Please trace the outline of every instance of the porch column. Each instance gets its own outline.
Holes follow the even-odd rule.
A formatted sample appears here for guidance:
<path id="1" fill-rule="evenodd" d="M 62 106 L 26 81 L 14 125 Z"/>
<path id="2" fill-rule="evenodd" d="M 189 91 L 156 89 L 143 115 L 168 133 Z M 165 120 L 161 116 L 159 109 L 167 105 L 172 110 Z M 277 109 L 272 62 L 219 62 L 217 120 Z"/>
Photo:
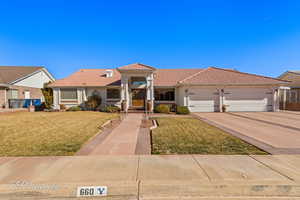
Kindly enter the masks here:
<path id="1" fill-rule="evenodd" d="M 60 95 L 60 89 L 58 88 L 53 88 L 53 105 L 54 109 L 59 109 L 59 105 L 60 99 L 59 101 Z"/>
<path id="2" fill-rule="evenodd" d="M 224 98 L 223 100 L 223 95 L 224 91 L 223 93 L 224 90 L 222 89 L 218 89 L 219 95 L 219 112 L 223 112 L 222 106 L 223 108 L 223 104 Z"/>
<path id="3" fill-rule="evenodd" d="M 273 111 L 276 112 L 279 110 L 279 89 L 273 89 Z"/>
<path id="4" fill-rule="evenodd" d="M 284 89 L 283 92 L 283 110 L 286 110 L 286 97 L 287 93 L 286 95 L 286 89 Z"/>
<path id="5" fill-rule="evenodd" d="M 147 100 L 151 102 L 151 106 L 150 110 L 152 111 L 154 106 L 154 93 L 153 78 L 153 74 L 151 74 L 147 76 L 146 79 L 146 88 L 147 96 Z"/>
<path id="6" fill-rule="evenodd" d="M 128 77 L 126 77 L 125 80 L 125 97 L 126 107 L 126 111 L 127 111 L 129 107 L 129 102 L 130 104 L 129 99 L 129 90 Z"/>

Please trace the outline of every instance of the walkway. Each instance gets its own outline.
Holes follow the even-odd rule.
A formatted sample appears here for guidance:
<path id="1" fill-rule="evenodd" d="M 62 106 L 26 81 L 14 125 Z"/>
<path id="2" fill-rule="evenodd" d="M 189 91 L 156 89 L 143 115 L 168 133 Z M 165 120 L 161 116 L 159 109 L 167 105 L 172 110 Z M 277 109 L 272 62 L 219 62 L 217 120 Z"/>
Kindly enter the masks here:
<path id="1" fill-rule="evenodd" d="M 285 197 L 300 197 L 300 155 L 253 156 L 244 156 L 184 155 L 162 156 L 152 155 L 144 156 L 133 155 L 129 156 L 98 156 L 22 157 L 0 157 L 0 199 L 10 199 L 7 197 L 14 197 L 21 200 L 27 190 L 27 200 L 31 195 L 39 199 L 45 199 L 40 197 L 50 198 L 61 197 L 76 197 L 76 190 L 78 186 L 107 186 L 110 199 L 129 199 L 133 200 L 140 199 L 173 199 L 186 199 L 180 197 L 188 197 L 188 199 L 205 199 L 222 196 L 232 200 L 236 197 L 259 197 L 268 197 L 276 200 L 278 196 Z M 134 115 L 128 119 L 136 117 L 140 120 L 140 115 Z M 21 185 L 14 185 L 18 181 L 23 181 Z M 116 145 L 107 141 L 105 145 Z"/>
<path id="2" fill-rule="evenodd" d="M 89 152 L 88 156 L 89 155 L 134 155 L 135 153 L 136 146 L 139 132 L 141 124 L 143 118 L 143 114 L 137 113 L 129 113 L 121 123 L 119 126 L 112 130 L 112 132 L 108 134 L 105 138 L 98 140 L 98 144 L 93 144 L 93 150 Z"/>

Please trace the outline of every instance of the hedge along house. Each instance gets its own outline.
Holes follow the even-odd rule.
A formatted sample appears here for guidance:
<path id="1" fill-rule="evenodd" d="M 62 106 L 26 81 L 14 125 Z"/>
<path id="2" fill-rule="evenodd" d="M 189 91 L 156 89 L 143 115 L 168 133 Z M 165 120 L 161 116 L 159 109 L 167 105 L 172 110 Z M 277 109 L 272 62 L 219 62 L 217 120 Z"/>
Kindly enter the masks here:
<path id="1" fill-rule="evenodd" d="M 84 104 L 88 97 L 94 94 L 102 97 L 102 106 L 109 105 L 115 105 L 123 108 L 124 112 L 130 109 L 148 109 L 152 111 L 155 105 L 160 104 L 187 106 L 191 112 L 222 112 L 222 108 L 226 106 L 226 111 L 279 111 L 278 89 L 288 83 L 282 80 L 258 75 L 245 73 L 234 70 L 211 67 L 204 69 L 159 69 L 138 63 L 128 65 L 114 69 L 82 69 L 78 71 L 66 78 L 56 81 L 49 86 L 53 88 L 54 94 L 54 107 L 59 109 L 59 105 L 63 104 L 67 107 Z"/>

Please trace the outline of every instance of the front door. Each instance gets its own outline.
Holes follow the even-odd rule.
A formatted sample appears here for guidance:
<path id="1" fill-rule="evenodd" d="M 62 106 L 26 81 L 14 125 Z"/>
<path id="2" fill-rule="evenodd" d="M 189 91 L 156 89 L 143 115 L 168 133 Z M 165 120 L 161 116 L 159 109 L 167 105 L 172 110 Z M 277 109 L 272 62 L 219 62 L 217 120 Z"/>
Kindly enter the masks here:
<path id="1" fill-rule="evenodd" d="M 145 99 L 146 93 L 145 89 L 132 89 L 132 106 L 134 107 L 138 107 L 140 108 L 145 106 Z"/>

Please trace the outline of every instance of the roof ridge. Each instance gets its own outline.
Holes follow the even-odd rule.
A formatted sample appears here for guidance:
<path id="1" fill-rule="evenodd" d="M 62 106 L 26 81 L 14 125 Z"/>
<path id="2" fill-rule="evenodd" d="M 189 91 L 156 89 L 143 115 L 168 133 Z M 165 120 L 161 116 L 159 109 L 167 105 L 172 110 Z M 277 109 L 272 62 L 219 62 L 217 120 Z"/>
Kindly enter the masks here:
<path id="1" fill-rule="evenodd" d="M 149 68 L 153 70 L 157 69 L 156 68 L 151 66 L 140 63 L 131 63 L 133 64 L 124 65 L 116 68 L 116 69 L 120 69 L 130 66 L 136 65 L 140 65 L 144 67 Z"/>
<path id="2" fill-rule="evenodd" d="M 225 71 L 228 71 L 236 73 L 249 75 L 259 77 L 261 77 L 274 80 L 288 82 L 290 81 L 287 81 L 277 78 L 270 77 L 261 75 L 254 74 L 245 72 L 241 72 L 237 70 L 233 70 L 221 68 L 212 66 L 208 67 L 211 68 L 212 68 Z"/>
<path id="3" fill-rule="evenodd" d="M 203 69 L 194 74 L 183 79 L 177 82 L 180 83 L 181 83 L 196 76 L 201 73 L 208 70 L 210 68 L 205 68 L 207 69 Z"/>
<path id="4" fill-rule="evenodd" d="M 11 65 L 0 65 L 0 69 L 2 67 L 13 68 L 18 67 L 27 68 L 31 67 L 29 68 L 46 68 L 43 66 L 25 66 L 21 65 L 19 66 L 15 65 L 9 66 Z"/>

